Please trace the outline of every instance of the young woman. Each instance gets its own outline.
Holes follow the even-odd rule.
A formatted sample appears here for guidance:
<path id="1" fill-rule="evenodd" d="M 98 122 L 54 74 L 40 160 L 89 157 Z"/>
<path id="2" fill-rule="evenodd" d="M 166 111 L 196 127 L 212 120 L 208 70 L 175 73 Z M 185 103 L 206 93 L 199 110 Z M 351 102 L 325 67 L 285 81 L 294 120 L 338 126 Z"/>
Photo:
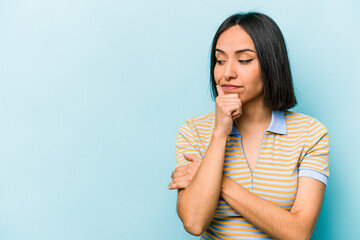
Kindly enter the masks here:
<path id="1" fill-rule="evenodd" d="M 251 12 L 231 16 L 223 22 L 214 36 L 211 55 L 211 81 L 213 96 L 216 100 L 215 112 L 189 119 L 180 129 L 176 141 L 177 167 L 173 173 L 169 189 L 178 189 L 177 212 L 187 231 L 194 235 L 201 235 L 201 239 L 310 239 L 320 212 L 328 177 L 329 138 L 327 130 L 324 125 L 314 118 L 287 110 L 296 104 L 286 46 L 280 29 L 273 20 L 264 14 Z"/>

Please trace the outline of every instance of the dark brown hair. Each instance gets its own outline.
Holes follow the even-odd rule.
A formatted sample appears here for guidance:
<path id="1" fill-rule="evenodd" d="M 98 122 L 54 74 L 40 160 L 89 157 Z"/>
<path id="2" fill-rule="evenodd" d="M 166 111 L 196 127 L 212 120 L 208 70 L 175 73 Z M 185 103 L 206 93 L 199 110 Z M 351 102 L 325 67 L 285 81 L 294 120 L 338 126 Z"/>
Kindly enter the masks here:
<path id="1" fill-rule="evenodd" d="M 286 110 L 295 106 L 297 102 L 295 97 L 289 61 L 285 42 L 282 34 L 276 23 L 269 17 L 261 13 L 253 12 L 241 13 L 235 14 L 227 18 L 219 27 L 214 37 L 211 50 L 211 66 L 210 70 L 211 92 L 214 101 L 218 94 L 216 88 L 216 83 L 214 77 L 214 68 L 216 63 L 215 52 L 216 45 L 219 37 L 224 31 L 233 26 L 240 25 L 250 36 L 254 43 L 260 65 L 263 88 L 264 106 L 272 110 Z"/>

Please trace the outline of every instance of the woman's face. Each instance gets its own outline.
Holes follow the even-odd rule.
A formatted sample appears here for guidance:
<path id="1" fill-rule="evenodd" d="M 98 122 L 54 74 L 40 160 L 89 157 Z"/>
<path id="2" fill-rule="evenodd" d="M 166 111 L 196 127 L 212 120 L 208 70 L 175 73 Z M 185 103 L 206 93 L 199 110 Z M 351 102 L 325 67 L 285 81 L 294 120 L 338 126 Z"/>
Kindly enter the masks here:
<path id="1" fill-rule="evenodd" d="M 258 99 L 262 99 L 262 95 L 263 85 L 261 77 L 260 65 L 256 53 L 254 44 L 250 36 L 239 26 L 233 26 L 222 33 L 218 39 L 215 52 L 216 62 L 214 69 L 214 77 L 217 84 L 221 86 L 226 94 L 233 93 L 237 93 L 239 96 L 243 104 Z"/>

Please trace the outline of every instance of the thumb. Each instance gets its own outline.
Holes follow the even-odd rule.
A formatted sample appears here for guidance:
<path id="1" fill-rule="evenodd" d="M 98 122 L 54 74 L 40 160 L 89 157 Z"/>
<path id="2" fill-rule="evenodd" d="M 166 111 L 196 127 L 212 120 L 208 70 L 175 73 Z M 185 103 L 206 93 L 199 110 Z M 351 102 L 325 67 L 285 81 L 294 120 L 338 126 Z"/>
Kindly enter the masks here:
<path id="1" fill-rule="evenodd" d="M 195 163 L 203 161 L 202 160 L 202 159 L 194 155 L 190 155 L 190 154 L 183 153 L 183 154 L 186 159 L 191 161 Z"/>
<path id="2" fill-rule="evenodd" d="M 222 96 L 225 95 L 225 94 L 221 86 L 217 85 L 216 86 L 218 94 L 218 96 Z"/>

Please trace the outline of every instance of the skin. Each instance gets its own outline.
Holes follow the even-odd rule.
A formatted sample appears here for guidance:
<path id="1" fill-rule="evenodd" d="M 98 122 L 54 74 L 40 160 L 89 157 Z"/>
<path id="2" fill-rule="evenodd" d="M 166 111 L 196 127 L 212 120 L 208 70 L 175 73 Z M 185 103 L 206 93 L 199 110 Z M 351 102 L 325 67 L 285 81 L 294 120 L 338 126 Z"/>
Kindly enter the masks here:
<path id="1" fill-rule="evenodd" d="M 177 210 L 186 230 L 191 234 L 200 235 L 210 223 L 217 207 L 219 195 L 235 210 L 257 227 L 275 239 L 310 239 L 320 212 L 325 190 L 325 185 L 315 179 L 304 177 L 299 178 L 297 195 L 291 211 L 287 211 L 276 205 L 249 192 L 230 178 L 222 175 L 226 140 L 232 129 L 233 121 L 242 137 L 244 150 L 250 170 L 254 169 L 261 145 L 263 133 L 269 126 L 271 119 L 271 110 L 264 108 L 262 91 L 263 87 L 260 66 L 252 39 L 240 26 L 235 26 L 228 29 L 221 34 L 216 45 L 216 54 L 217 62 L 214 69 L 214 75 L 217 86 L 218 94 L 215 107 L 215 126 L 211 141 L 203 159 L 187 154 L 183 155 L 192 163 L 180 166 L 171 174 L 172 180 L 169 185 L 169 189 L 178 189 Z M 230 85 L 239 86 L 234 89 L 230 89 L 224 85 Z"/>

